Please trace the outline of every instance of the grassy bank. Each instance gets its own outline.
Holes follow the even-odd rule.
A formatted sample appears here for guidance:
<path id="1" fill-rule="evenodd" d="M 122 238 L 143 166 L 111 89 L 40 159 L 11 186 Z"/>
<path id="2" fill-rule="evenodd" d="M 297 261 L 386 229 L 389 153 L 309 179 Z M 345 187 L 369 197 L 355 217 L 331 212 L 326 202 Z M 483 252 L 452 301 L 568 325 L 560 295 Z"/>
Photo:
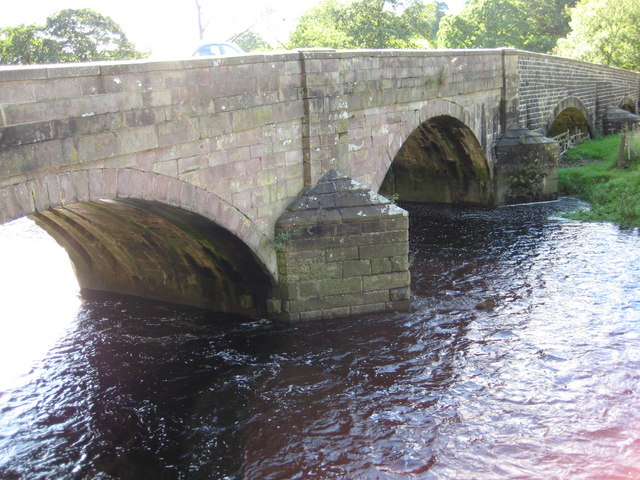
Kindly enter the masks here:
<path id="1" fill-rule="evenodd" d="M 591 210 L 572 213 L 571 218 L 592 221 L 608 221 L 627 226 L 640 226 L 640 153 L 634 155 L 626 168 L 616 167 L 620 148 L 620 133 L 585 142 L 570 150 L 563 162 L 565 168 L 559 168 L 559 194 L 583 199 L 591 204 Z M 631 149 L 640 152 L 640 133 L 629 135 Z"/>

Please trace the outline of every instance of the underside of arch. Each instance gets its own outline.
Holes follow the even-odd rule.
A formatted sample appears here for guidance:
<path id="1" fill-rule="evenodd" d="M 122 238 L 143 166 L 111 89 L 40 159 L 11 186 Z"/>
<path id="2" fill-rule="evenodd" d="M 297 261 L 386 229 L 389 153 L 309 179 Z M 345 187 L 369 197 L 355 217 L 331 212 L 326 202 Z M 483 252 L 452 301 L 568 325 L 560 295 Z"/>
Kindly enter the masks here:
<path id="1" fill-rule="evenodd" d="M 380 188 L 380 193 L 404 201 L 446 203 L 491 204 L 493 199 L 489 169 L 484 152 L 473 132 L 461 121 L 453 117 L 444 115 L 431 118 L 424 122 L 410 134 L 395 157 Z"/>
<path id="2" fill-rule="evenodd" d="M 637 113 L 637 105 L 635 101 L 631 98 L 629 97 L 625 97 L 620 103 L 620 104 L 619 108 L 628 112 L 635 114 Z"/>
<path id="3" fill-rule="evenodd" d="M 273 288 L 273 280 L 250 249 L 233 234 L 202 216 L 179 208 L 158 202 L 133 199 L 119 199 L 80 202 L 35 213 L 31 218 L 61 244 L 69 254 L 81 287 L 87 290 L 112 292 L 195 306 L 218 311 L 254 316 L 265 316 L 267 300 Z"/>
<path id="4" fill-rule="evenodd" d="M 591 134 L 591 130 L 588 118 L 588 112 L 586 108 L 579 99 L 572 97 L 568 97 L 558 104 L 554 110 L 552 117 L 547 130 L 547 137 L 554 137 L 568 132 L 572 134 L 577 133 Z"/>

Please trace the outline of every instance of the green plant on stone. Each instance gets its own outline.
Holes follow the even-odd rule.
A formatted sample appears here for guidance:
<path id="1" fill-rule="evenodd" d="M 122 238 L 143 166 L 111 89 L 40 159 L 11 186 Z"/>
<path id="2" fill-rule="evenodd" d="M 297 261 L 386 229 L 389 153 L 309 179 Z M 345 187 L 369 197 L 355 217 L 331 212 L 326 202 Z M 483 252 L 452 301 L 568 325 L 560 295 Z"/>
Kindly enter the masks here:
<path id="1" fill-rule="evenodd" d="M 383 195 L 392 203 L 395 204 L 398 202 L 399 198 L 399 194 L 395 192 L 387 195 Z"/>
<path id="2" fill-rule="evenodd" d="M 298 236 L 304 234 L 311 234 L 311 227 L 304 228 L 300 228 L 288 230 L 282 232 L 276 235 L 268 242 L 275 250 L 279 252 L 284 250 L 287 245 L 291 243 L 293 237 Z"/>
<path id="3" fill-rule="evenodd" d="M 289 244 L 295 233 L 293 230 L 289 230 L 280 233 L 276 235 L 271 239 L 269 241 L 269 245 L 273 247 L 277 251 L 283 251 L 287 244 Z"/>

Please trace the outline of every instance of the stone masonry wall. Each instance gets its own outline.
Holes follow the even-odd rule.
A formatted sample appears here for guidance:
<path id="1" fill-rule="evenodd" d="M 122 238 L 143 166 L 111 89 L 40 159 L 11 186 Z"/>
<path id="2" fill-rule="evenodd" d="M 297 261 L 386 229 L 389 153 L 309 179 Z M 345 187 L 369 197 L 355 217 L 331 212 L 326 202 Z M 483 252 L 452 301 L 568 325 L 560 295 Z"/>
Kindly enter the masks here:
<path id="1" fill-rule="evenodd" d="M 531 130 L 538 130 L 545 134 L 553 119 L 552 115 L 556 106 L 567 97 L 577 97 L 589 111 L 588 121 L 592 129 L 602 131 L 604 114 L 607 107 L 613 106 L 619 107 L 624 99 L 630 98 L 636 107 L 640 99 L 640 74 L 615 68 L 575 60 L 525 52 L 512 51 L 513 55 L 517 56 L 517 65 L 519 77 L 518 114 L 520 125 Z"/>
<path id="2" fill-rule="evenodd" d="M 0 222 L 54 207 L 85 201 L 126 197 L 159 201 L 203 215 L 235 235 L 253 250 L 283 291 L 269 302 L 274 313 L 288 318 L 325 317 L 397 308 L 408 303 L 407 214 L 376 194 L 397 152 L 418 126 L 437 116 L 456 118 L 476 136 L 485 153 L 491 176 L 496 170 L 495 140 L 518 126 L 545 131 L 555 109 L 568 96 L 584 105 L 597 128 L 605 108 L 629 99 L 637 106 L 640 93 L 640 74 L 554 57 L 507 49 L 488 50 L 408 51 L 404 50 L 306 51 L 162 62 L 123 62 L 0 68 Z M 343 187 L 341 199 L 319 189 Z"/>
<path id="3" fill-rule="evenodd" d="M 305 60 L 305 95 L 308 99 L 308 123 L 305 127 L 305 141 L 309 147 L 308 170 L 308 186 L 312 185 L 328 170 L 336 168 L 376 190 L 382 182 L 390 164 L 407 137 L 423 122 L 434 116 L 445 115 L 456 117 L 472 130 L 490 156 L 492 140 L 500 131 L 500 111 L 503 82 L 502 50 L 413 51 L 401 50 L 368 51 L 303 52 Z"/>
<path id="4" fill-rule="evenodd" d="M 82 170 L 130 168 L 177 179 L 215 194 L 248 217 L 263 234 L 271 236 L 274 220 L 303 187 L 301 128 L 304 114 L 299 56 L 295 53 L 166 62 L 133 62 L 0 68 L 0 189 L 52 174 Z"/>

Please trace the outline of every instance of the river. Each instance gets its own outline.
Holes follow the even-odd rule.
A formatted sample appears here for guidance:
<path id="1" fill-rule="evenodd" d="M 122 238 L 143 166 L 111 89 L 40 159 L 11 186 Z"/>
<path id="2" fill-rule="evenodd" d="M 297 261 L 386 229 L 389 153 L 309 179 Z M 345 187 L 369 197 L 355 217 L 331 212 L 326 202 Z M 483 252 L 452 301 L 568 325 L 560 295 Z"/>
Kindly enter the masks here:
<path id="1" fill-rule="evenodd" d="M 0 227 L 1 280 L 0 335 L 0 479 L 459 479 L 640 479 L 640 232 L 603 223 L 584 223 L 560 218 L 555 212 L 577 207 L 572 199 L 557 202 L 491 209 L 410 205 L 413 296 L 410 312 L 285 325 L 118 296 L 80 297 L 64 252 L 26 219 Z"/>

